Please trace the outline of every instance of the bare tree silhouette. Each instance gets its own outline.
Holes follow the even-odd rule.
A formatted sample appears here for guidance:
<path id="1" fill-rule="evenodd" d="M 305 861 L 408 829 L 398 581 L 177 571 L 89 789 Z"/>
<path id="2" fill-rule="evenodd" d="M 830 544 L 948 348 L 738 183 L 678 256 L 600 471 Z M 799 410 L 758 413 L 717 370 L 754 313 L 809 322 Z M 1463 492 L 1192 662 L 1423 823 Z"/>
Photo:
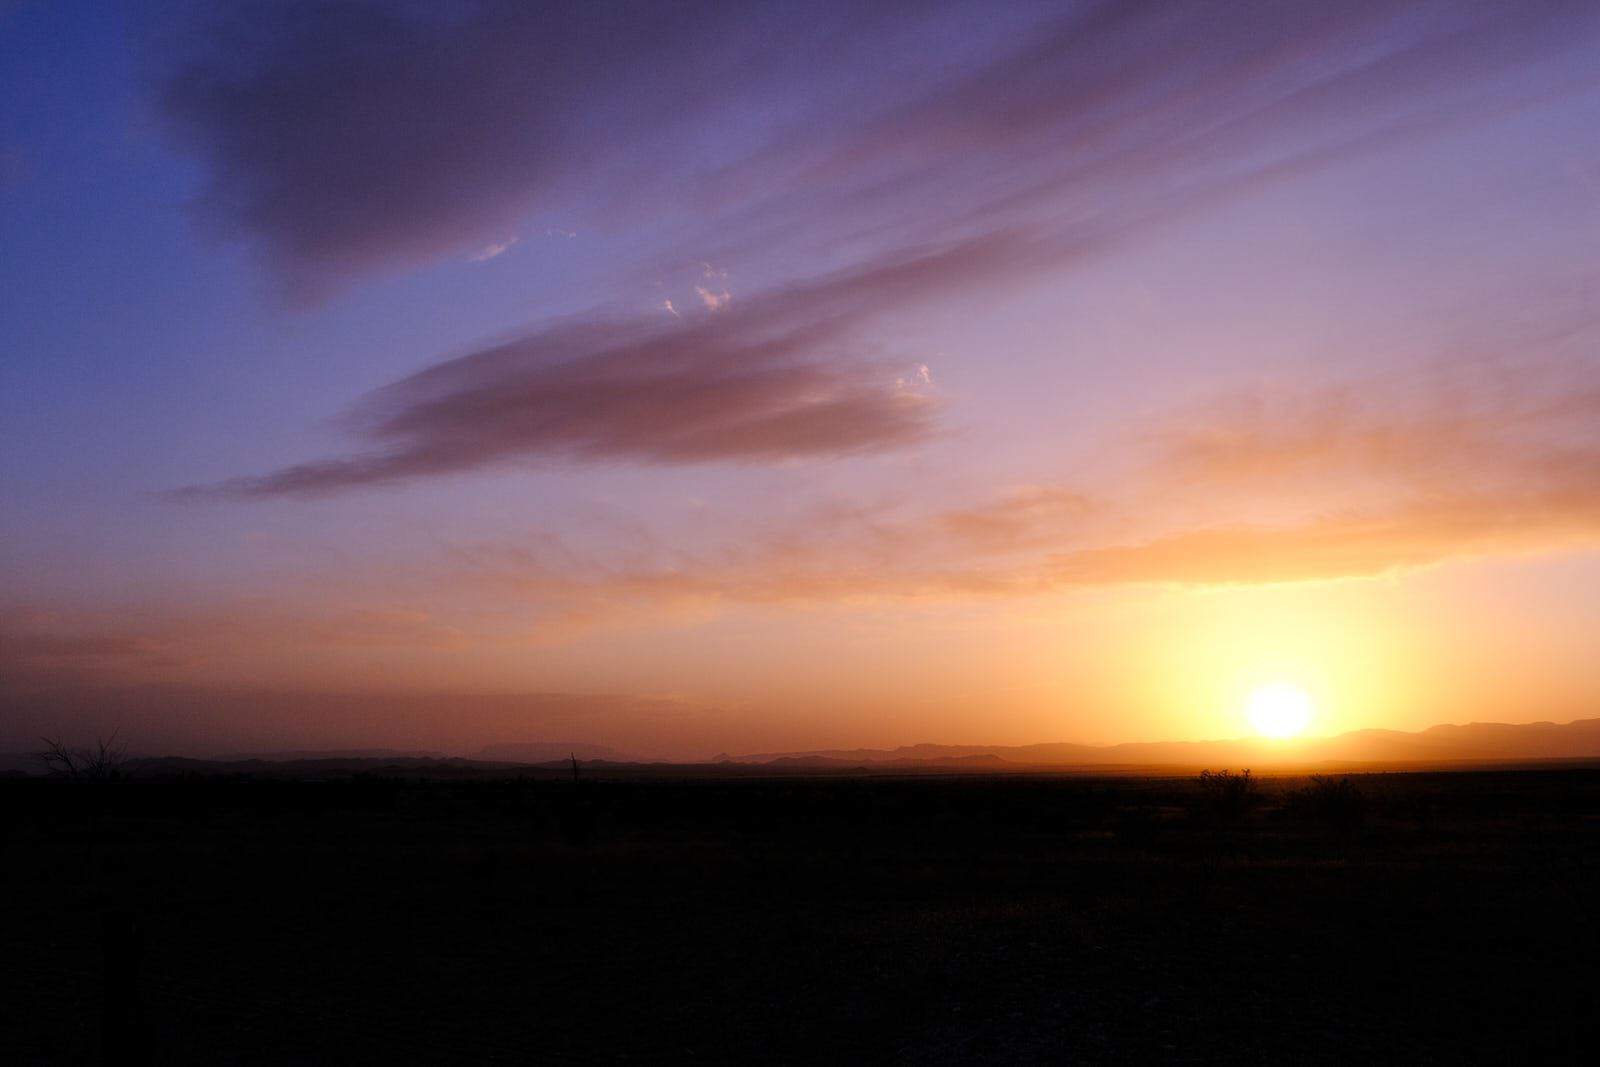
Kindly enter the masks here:
<path id="1" fill-rule="evenodd" d="M 118 729 L 108 737 L 97 739 L 95 747 L 74 749 L 55 738 L 40 737 L 45 747 L 33 754 L 34 759 L 43 765 L 48 775 L 75 781 L 102 782 L 118 779 L 127 757 L 125 748 L 116 745 Z"/>

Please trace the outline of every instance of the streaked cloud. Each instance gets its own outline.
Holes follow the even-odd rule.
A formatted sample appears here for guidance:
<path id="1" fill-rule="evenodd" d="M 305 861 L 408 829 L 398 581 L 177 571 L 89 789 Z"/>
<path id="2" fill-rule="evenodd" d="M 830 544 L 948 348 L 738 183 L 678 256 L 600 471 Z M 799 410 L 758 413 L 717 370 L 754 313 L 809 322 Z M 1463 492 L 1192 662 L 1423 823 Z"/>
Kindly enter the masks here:
<path id="1" fill-rule="evenodd" d="M 480 249 L 469 257 L 472 262 L 484 262 L 498 257 L 506 252 L 517 243 L 518 239 L 515 235 L 505 240 L 487 245 Z"/>
<path id="2" fill-rule="evenodd" d="M 1139 544 L 1089 549 L 1057 556 L 1045 572 L 1049 584 L 1067 586 L 1135 583 L 1193 585 L 1236 585 L 1366 578 L 1467 557 L 1545 551 L 1593 549 L 1600 540 L 1600 493 L 1575 490 L 1563 493 L 1512 494 L 1419 502 L 1386 510 L 1318 516 L 1298 525 L 1278 527 L 1225 526 L 1177 533 Z"/>
<path id="3" fill-rule="evenodd" d="M 927 508 L 914 496 L 817 504 L 770 523 L 760 514 L 706 511 L 700 537 L 629 542 L 611 551 L 597 528 L 580 541 L 554 531 L 525 539 L 446 544 L 442 555 L 412 561 L 403 603 L 383 592 L 395 579 L 380 568 L 325 595 L 245 596 L 171 610 L 105 611 L 91 617 L 15 611 L 0 617 L 0 669 L 16 684 L 183 680 L 247 656 L 304 655 L 307 650 L 438 650 L 450 654 L 565 642 L 593 633 L 709 616 L 740 605 L 786 609 L 879 603 L 1024 599 L 1123 585 L 1220 586 L 1373 578 L 1455 560 L 1600 548 L 1600 453 L 1590 429 L 1600 422 L 1600 392 L 1583 386 L 1584 362 L 1575 358 L 1457 368 L 1446 398 L 1428 373 L 1292 389 L 1231 392 L 1144 430 L 1126 444 L 1144 457 L 1128 482 L 1092 487 L 1034 483 L 1007 488 L 961 505 Z M 426 372 L 455 419 L 466 385 L 497 379 L 477 367 L 446 364 Z M 280 473 L 273 484 L 207 490 L 250 495 L 342 490 L 358 483 L 351 478 L 302 487 Z M 1333 486 L 1337 492 L 1308 497 L 1295 513 L 1281 514 L 1282 486 L 1296 481 Z M 433 418 L 412 384 L 394 418 Z"/>
<path id="4" fill-rule="evenodd" d="M 1335 5 L 1227 3 L 1199 5 L 1120 0 L 1006 10 L 962 0 L 911 6 L 702 2 L 604 5 L 486 0 L 442 8 L 366 2 L 250 5 L 247 15 L 207 11 L 206 27 L 168 55 L 163 105 L 175 135 L 206 164 L 210 182 L 202 203 L 214 218 L 260 245 L 289 289 L 311 296 L 361 278 L 492 245 L 522 221 L 573 204 L 602 228 L 671 205 L 696 204 L 708 237 L 781 255 L 872 234 L 879 247 L 918 245 L 1012 227 L 1077 228 L 1090 207 L 1126 218 L 1159 219 L 1198 200 L 1413 132 L 1506 106 L 1541 87 L 1497 82 L 1498 74 L 1571 43 L 1600 18 L 1593 5 L 1567 0 L 1512 4 L 1373 0 Z"/>
<path id="5" fill-rule="evenodd" d="M 1523 5 L 1368 2 L 1344 5 L 1097 3 L 995 16 L 959 1 L 905 13 L 826 3 L 801 15 L 782 5 L 699 5 L 667 15 L 654 5 L 543 7 L 489 0 L 446 12 L 369 2 L 253 9 L 247 34 L 213 13 L 215 32 L 173 55 L 164 106 L 179 135 L 209 166 L 208 209 L 264 248 L 288 286 L 305 294 L 470 247 L 483 259 L 546 204 L 585 202 L 596 216 L 648 215 L 688 196 L 697 206 L 701 318 L 666 300 L 655 315 L 539 325 L 520 339 L 450 361 L 381 389 L 354 410 L 359 450 L 179 492 L 186 499 L 313 495 L 526 462 L 698 463 L 848 456 L 907 446 L 934 433 L 935 401 L 895 383 L 927 379 L 864 357 L 851 337 L 895 309 L 977 293 L 1091 256 L 1135 232 L 1221 198 L 1540 92 L 1494 80 L 1528 57 L 1559 50 L 1577 26 L 1600 21 L 1600 10 L 1560 0 Z M 794 265 L 733 303 L 722 264 L 742 254 Z M 924 46 L 934 58 L 958 27 L 972 30 L 946 64 L 906 60 Z M 853 266 L 837 267 L 837 247 L 852 248 Z"/>
<path id="6" fill-rule="evenodd" d="M 678 323 L 655 317 L 572 323 L 533 332 L 523 338 L 437 365 L 373 393 L 351 414 L 350 421 L 373 450 L 176 492 L 177 498 L 192 500 L 323 494 L 526 461 L 598 461 L 622 459 L 663 464 L 840 457 L 908 446 L 933 434 L 938 401 L 928 394 L 896 388 L 897 367 L 855 356 L 850 332 L 873 313 L 912 299 L 931 278 L 981 271 L 998 251 L 995 242 L 973 242 L 882 262 Z"/>
<path id="7" fill-rule="evenodd" d="M 513 593 L 547 608 L 549 633 L 561 634 L 656 610 L 703 610 L 720 602 L 819 603 L 912 597 L 947 598 L 1036 596 L 1087 587 L 1132 584 L 1215 586 L 1366 578 L 1467 558 L 1600 547 L 1600 451 L 1590 429 L 1600 423 L 1600 392 L 1586 384 L 1584 357 L 1440 369 L 1448 388 L 1426 374 L 1276 391 L 1256 389 L 1220 396 L 1124 443 L 1142 458 L 1128 482 L 1112 486 L 1035 485 L 1012 488 L 965 506 L 919 513 L 892 508 L 833 508 L 792 525 L 803 533 L 735 529 L 721 549 L 709 538 L 694 555 L 678 552 L 656 564 L 634 551 L 626 561 L 589 559 L 557 545 L 480 546 L 461 553 L 452 579 Z M 1313 487 L 1301 497 L 1284 490 L 1296 483 Z"/>
<path id="8" fill-rule="evenodd" d="M 1171 416 L 1145 433 L 1142 443 L 1151 452 L 1151 474 L 1176 490 L 1185 485 L 1231 498 L 1252 494 L 1278 501 L 1293 498 L 1293 486 L 1312 486 L 1316 496 L 1358 500 L 1397 493 L 1438 497 L 1559 486 L 1583 475 L 1599 451 L 1587 428 L 1600 420 L 1600 385 L 1593 380 L 1588 352 L 1580 345 L 1572 353 L 1523 358 L 1440 361 L 1419 369 L 1314 387 L 1236 390 Z"/>

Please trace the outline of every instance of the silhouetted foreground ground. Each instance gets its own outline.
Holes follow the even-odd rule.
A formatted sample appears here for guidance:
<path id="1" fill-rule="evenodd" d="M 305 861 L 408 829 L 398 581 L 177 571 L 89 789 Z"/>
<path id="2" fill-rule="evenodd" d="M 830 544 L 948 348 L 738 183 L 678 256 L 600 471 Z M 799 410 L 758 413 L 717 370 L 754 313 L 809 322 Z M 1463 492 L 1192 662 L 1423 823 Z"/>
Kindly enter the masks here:
<path id="1" fill-rule="evenodd" d="M 318 784 L 218 778 L 87 784 L 3 780 L 5 1060 L 14 1063 L 96 1063 L 108 1033 L 110 1062 L 176 1064 L 569 1063 L 1576 1062 L 1593 1054 L 1600 771 L 1353 775 L 1348 783 L 1265 780 L 1261 803 L 1233 804 L 1228 781 L 1057 778 L 429 783 L 374 777 Z"/>

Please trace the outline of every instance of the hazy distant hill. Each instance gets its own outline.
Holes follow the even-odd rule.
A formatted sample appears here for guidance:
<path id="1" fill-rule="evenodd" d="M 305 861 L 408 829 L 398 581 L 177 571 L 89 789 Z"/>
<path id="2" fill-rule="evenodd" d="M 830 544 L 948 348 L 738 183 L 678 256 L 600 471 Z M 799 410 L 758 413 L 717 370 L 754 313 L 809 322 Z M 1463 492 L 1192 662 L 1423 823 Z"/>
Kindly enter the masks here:
<path id="1" fill-rule="evenodd" d="M 1418 733 L 1377 730 L 1358 731 L 1327 740 L 1331 758 L 1376 759 L 1476 759 L 1502 757 L 1513 758 L 1568 758 L 1600 756 L 1600 719 L 1584 719 L 1565 724 L 1545 722 L 1526 724 L 1473 723 L 1464 725 L 1438 725 Z"/>
<path id="2" fill-rule="evenodd" d="M 254 760 L 268 762 L 292 762 L 314 760 L 335 760 L 412 759 L 438 760 L 447 758 L 445 753 L 429 750 L 401 750 L 381 748 L 364 749 L 296 750 L 237 753 L 211 757 L 218 762 L 234 762 Z"/>
<path id="3" fill-rule="evenodd" d="M 1326 738 L 1289 739 L 1245 738 L 1215 741 L 1128 743 L 1110 746 L 1051 743 L 1020 746 L 968 746 L 922 744 L 892 749 L 864 749 L 715 756 L 712 761 L 795 767 L 879 767 L 989 761 L 1032 766 L 1254 766 L 1348 762 L 1425 762 L 1459 760 L 1509 760 L 1566 758 L 1600 758 L 1600 718 L 1564 723 L 1439 725 L 1417 733 L 1385 730 L 1362 730 Z"/>
<path id="4" fill-rule="evenodd" d="M 1559 759 L 1600 759 L 1600 718 L 1563 723 L 1439 725 L 1414 733 L 1369 728 L 1332 737 L 1279 740 L 1252 738 L 1191 742 L 1128 743 L 1109 746 L 1056 743 L 1008 746 L 914 744 L 894 749 L 845 749 L 715 756 L 704 764 L 668 763 L 630 755 L 607 746 L 574 742 L 511 742 L 486 745 L 471 757 L 449 757 L 437 752 L 376 749 L 295 751 L 240 755 L 211 760 L 176 757 L 146 757 L 127 760 L 123 769 L 140 776 L 167 774 L 241 774 L 273 777 L 324 778 L 374 772 L 446 778 L 495 776 L 509 771 L 564 775 L 573 756 L 593 772 L 656 775 L 685 773 L 697 766 L 701 773 L 738 775 L 918 771 L 974 772 L 1052 768 L 1115 771 L 1244 767 L 1255 769 L 1313 770 L 1359 764 L 1407 765 Z M 0 772 L 42 773 L 37 759 L 20 754 L 0 757 Z"/>
<path id="5" fill-rule="evenodd" d="M 537 764 L 565 760 L 575 757 L 581 761 L 600 760 L 615 762 L 651 762 L 648 758 L 621 752 L 608 746 L 576 742 L 511 742 L 485 745 L 473 758 L 486 761 Z"/>

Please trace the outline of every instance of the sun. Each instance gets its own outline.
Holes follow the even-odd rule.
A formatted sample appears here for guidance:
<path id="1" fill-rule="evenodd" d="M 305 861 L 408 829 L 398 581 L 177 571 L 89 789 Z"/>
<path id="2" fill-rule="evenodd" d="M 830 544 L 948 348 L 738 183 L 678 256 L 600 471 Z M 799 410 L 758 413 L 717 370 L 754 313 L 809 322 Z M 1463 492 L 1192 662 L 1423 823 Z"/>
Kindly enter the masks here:
<path id="1" fill-rule="evenodd" d="M 1313 701 L 1305 691 L 1293 685 L 1282 683 L 1271 683 L 1260 686 L 1251 693 L 1246 705 L 1246 714 L 1260 735 L 1275 738 L 1287 738 L 1299 735 L 1310 723 L 1314 713 Z"/>

